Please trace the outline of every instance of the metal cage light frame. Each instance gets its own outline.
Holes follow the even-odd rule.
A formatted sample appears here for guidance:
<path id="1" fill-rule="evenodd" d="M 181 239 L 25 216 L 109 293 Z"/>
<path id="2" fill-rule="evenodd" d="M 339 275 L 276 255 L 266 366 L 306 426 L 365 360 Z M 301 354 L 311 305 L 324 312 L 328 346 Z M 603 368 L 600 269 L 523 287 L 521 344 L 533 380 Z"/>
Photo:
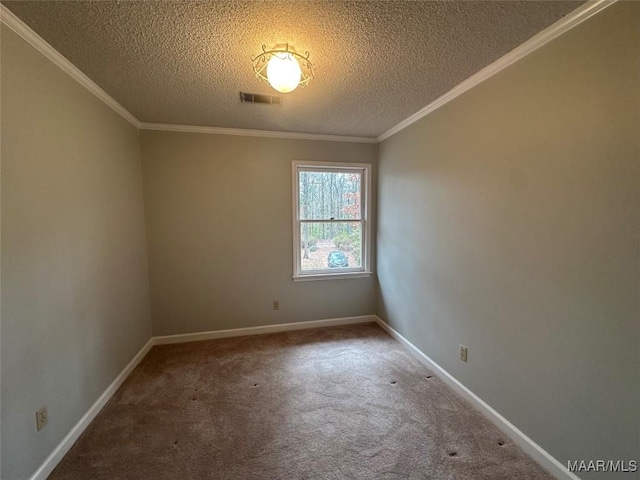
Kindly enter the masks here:
<path id="1" fill-rule="evenodd" d="M 297 61 L 300 66 L 301 72 L 301 78 L 298 87 L 305 87 L 314 76 L 313 65 L 309 59 L 310 54 L 307 52 L 303 55 L 295 51 L 295 49 L 287 43 L 275 45 L 271 50 L 267 50 L 266 45 L 262 45 L 262 52 L 256 56 L 251 56 L 254 71 L 257 78 L 263 81 L 268 85 L 273 88 L 265 72 L 268 64 L 272 57 L 278 54 L 287 54 L 292 56 Z"/>

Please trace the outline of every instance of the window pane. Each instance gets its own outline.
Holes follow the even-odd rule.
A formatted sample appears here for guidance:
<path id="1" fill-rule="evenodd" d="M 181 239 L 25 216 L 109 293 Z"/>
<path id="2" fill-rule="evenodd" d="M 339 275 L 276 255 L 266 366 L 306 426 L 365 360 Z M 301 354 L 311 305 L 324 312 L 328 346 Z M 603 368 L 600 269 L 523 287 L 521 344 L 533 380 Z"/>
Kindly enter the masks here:
<path id="1" fill-rule="evenodd" d="M 304 171 L 300 171 L 299 175 L 300 213 L 300 218 L 321 220 L 336 219 L 361 219 L 361 187 L 362 173 L 358 171 L 348 172 Z"/>
<path id="2" fill-rule="evenodd" d="M 327 273 L 344 268 L 361 268 L 362 262 L 361 258 L 362 248 L 362 227 L 360 222 L 301 222 L 300 226 L 301 250 L 301 271 L 316 270 L 327 270 Z"/>

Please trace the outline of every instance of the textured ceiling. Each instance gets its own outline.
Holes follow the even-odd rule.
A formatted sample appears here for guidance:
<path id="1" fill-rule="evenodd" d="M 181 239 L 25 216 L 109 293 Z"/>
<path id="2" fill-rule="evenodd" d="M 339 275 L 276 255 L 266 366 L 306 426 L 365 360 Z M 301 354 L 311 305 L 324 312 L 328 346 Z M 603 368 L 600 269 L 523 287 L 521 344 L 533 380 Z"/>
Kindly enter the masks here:
<path id="1" fill-rule="evenodd" d="M 583 3 L 570 1 L 428 1 L 276 1 L 4 1 L 3 4 L 143 122 L 377 137 L 479 70 L 488 65 Z M 282 106 L 241 104 L 238 92 L 277 93 L 254 77 L 250 57 L 260 52 L 263 43 L 268 46 L 288 42 L 301 52 L 309 51 L 316 75 L 307 87 L 284 95 Z"/>

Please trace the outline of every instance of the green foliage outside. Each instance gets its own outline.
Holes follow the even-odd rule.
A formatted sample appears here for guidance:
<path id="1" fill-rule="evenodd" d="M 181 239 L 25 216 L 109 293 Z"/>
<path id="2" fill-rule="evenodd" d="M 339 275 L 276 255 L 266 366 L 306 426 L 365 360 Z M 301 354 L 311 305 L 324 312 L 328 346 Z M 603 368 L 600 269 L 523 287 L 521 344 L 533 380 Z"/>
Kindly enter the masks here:
<path id="1" fill-rule="evenodd" d="M 336 248 L 345 252 L 351 252 L 352 257 L 359 263 L 361 262 L 361 224 L 352 220 L 359 220 L 361 216 L 361 204 L 360 199 L 362 178 L 360 174 L 347 172 L 303 171 L 299 177 L 300 202 L 299 206 L 301 219 L 318 220 L 328 220 L 317 222 L 303 222 L 301 236 L 301 247 L 303 251 L 303 258 L 308 260 L 310 252 L 318 251 L 318 242 L 331 241 L 335 244 Z"/>
<path id="2" fill-rule="evenodd" d="M 353 228 L 350 233 L 344 232 L 339 233 L 336 237 L 334 237 L 333 241 L 337 248 L 343 251 L 347 252 L 351 252 L 358 263 L 360 263 L 361 259 L 361 239 L 359 230 Z"/>

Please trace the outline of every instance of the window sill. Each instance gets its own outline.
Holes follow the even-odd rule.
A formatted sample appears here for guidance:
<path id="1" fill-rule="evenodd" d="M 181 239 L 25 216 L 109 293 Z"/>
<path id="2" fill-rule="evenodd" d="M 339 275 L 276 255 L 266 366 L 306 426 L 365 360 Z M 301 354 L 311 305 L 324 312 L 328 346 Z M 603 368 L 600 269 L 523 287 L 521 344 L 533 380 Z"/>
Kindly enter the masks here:
<path id="1" fill-rule="evenodd" d="M 314 281 L 323 280 L 337 280 L 341 279 L 364 278 L 370 277 L 374 274 L 371 272 L 347 272 L 345 273 L 323 274 L 295 275 L 292 277 L 294 282 Z"/>

